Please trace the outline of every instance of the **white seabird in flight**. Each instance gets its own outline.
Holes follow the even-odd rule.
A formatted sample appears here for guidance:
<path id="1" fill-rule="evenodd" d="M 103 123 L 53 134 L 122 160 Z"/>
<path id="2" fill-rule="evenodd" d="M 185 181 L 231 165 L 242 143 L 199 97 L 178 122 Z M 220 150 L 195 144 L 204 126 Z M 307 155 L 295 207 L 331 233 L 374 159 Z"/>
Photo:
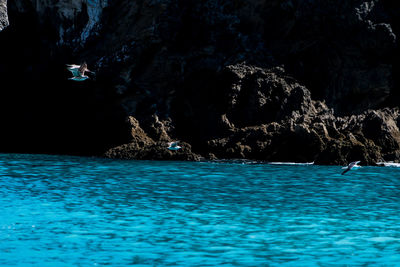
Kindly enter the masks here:
<path id="1" fill-rule="evenodd" d="M 178 144 L 179 141 L 175 141 L 173 142 L 169 142 L 168 145 L 168 149 L 171 150 L 175 150 L 173 151 L 181 149 L 181 145 L 180 147 Z"/>
<path id="2" fill-rule="evenodd" d="M 84 63 L 80 65 L 72 64 L 67 64 L 67 69 L 72 73 L 73 77 L 71 78 L 68 79 L 70 80 L 79 81 L 83 81 L 89 78 L 86 74 L 85 76 L 85 72 L 91 72 L 87 67 L 87 65 L 85 61 Z"/>
<path id="3" fill-rule="evenodd" d="M 345 169 L 342 173 L 343 176 L 345 173 L 349 171 L 353 168 L 358 168 L 362 166 L 356 165 L 361 162 L 359 161 L 353 161 L 355 162 L 351 162 L 347 167 L 345 167 L 341 169 Z"/>

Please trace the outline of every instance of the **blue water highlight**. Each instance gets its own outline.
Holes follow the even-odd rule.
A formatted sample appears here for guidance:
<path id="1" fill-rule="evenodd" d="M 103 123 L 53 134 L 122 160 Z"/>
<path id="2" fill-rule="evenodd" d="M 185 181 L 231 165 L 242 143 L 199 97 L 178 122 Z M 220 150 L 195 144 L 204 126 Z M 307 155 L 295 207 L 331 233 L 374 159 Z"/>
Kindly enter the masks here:
<path id="1" fill-rule="evenodd" d="M 64 156 L 0 154 L 0 266 L 125 266 L 129 265 L 142 266 L 314 266 L 373 265 L 396 266 L 400 261 L 400 169 L 385 167 L 364 167 L 341 176 L 341 166 L 291 166 L 281 165 L 203 162 L 129 161 Z"/>

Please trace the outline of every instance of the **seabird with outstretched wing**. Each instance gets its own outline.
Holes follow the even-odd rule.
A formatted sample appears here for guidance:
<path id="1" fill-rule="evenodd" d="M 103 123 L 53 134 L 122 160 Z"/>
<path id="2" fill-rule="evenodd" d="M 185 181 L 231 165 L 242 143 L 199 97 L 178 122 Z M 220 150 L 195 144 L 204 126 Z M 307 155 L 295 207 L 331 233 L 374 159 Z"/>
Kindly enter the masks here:
<path id="1" fill-rule="evenodd" d="M 86 61 L 80 65 L 72 64 L 67 64 L 67 69 L 72 73 L 73 77 L 68 79 L 70 80 L 79 81 L 83 81 L 89 78 L 86 74 L 85 76 L 85 72 L 91 72 L 87 67 Z"/>
<path id="2" fill-rule="evenodd" d="M 178 145 L 179 141 L 175 141 L 173 142 L 169 142 L 168 145 L 168 149 L 171 150 L 177 150 L 181 149 L 181 146 Z"/>
<path id="3" fill-rule="evenodd" d="M 349 164 L 346 169 L 342 172 L 342 176 L 343 175 L 349 171 L 353 168 L 362 167 L 356 164 L 360 163 L 360 161 L 355 161 L 350 163 Z"/>

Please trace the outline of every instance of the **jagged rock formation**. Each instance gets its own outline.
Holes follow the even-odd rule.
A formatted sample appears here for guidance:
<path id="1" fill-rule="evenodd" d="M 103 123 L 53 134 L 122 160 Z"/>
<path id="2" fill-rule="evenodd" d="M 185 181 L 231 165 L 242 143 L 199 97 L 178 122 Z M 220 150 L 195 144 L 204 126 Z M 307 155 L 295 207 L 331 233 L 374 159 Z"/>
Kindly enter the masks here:
<path id="1" fill-rule="evenodd" d="M 399 128 L 399 114 L 397 109 L 369 110 L 361 114 L 341 117 L 334 116 L 333 110 L 320 101 L 312 101 L 310 91 L 285 75 L 280 68 L 268 71 L 264 69 L 250 68 L 246 66 L 227 67 L 236 78 L 232 80 L 227 116 L 232 119 L 229 124 L 229 132 L 221 138 L 212 139 L 207 142 L 208 146 L 206 151 L 212 153 L 211 158 L 247 158 L 271 161 L 315 162 L 319 164 L 343 164 L 356 158 L 360 159 L 365 163 L 373 164 L 384 159 L 389 160 L 397 159 L 400 141 Z"/>
<path id="2" fill-rule="evenodd" d="M 379 0 L 368 1 L 364 0 L 338 2 L 322 0 L 310 1 L 300 0 L 270 1 L 249 0 L 225 1 L 213 0 L 197 1 L 163 0 L 159 1 L 99 0 L 50 1 L 46 0 L 15 0 L 8 3 L 10 26 L 0 33 L 0 50 L 7 51 L 0 65 L 0 78 L 3 82 L 0 104 L 5 136 L 0 142 L 0 150 L 57 153 L 104 154 L 110 157 L 148 159 L 248 158 L 272 161 L 314 161 L 320 164 L 341 164 L 351 160 L 361 160 L 369 164 L 382 160 L 399 160 L 399 114 L 396 108 L 400 102 L 399 63 L 400 4 Z M 97 73 L 90 81 L 80 84 L 68 81 L 64 63 L 78 63 L 85 60 Z M 166 142 L 176 139 L 183 140 L 183 150 L 175 154 L 164 149 Z"/>
<path id="3" fill-rule="evenodd" d="M 181 142 L 182 149 L 175 151 L 171 151 L 165 148 L 168 148 L 167 142 L 169 138 L 164 130 L 164 125 L 156 119 L 156 123 L 153 127 L 154 132 L 160 132 L 162 136 L 156 142 L 146 134 L 140 126 L 138 121 L 134 117 L 129 117 L 128 120 L 131 127 L 131 133 L 132 139 L 130 143 L 115 147 L 109 150 L 105 153 L 105 157 L 127 159 L 145 159 L 168 160 L 189 160 L 196 161 L 201 159 L 201 156 L 192 152 L 190 144 L 183 142 Z"/>

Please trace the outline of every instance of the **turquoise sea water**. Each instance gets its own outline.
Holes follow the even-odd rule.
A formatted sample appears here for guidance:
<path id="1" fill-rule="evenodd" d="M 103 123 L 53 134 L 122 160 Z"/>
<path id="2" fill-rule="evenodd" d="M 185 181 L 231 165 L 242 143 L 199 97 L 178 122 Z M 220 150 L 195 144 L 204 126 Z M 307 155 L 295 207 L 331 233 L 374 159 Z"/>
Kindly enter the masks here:
<path id="1" fill-rule="evenodd" d="M 365 167 L 342 176 L 340 166 L 293 166 L 260 164 L 139 161 L 115 161 L 106 159 L 39 155 L 0 154 L 0 266 L 129 266 L 345 266 L 373 265 L 396 266 L 400 263 L 400 168 Z"/>

